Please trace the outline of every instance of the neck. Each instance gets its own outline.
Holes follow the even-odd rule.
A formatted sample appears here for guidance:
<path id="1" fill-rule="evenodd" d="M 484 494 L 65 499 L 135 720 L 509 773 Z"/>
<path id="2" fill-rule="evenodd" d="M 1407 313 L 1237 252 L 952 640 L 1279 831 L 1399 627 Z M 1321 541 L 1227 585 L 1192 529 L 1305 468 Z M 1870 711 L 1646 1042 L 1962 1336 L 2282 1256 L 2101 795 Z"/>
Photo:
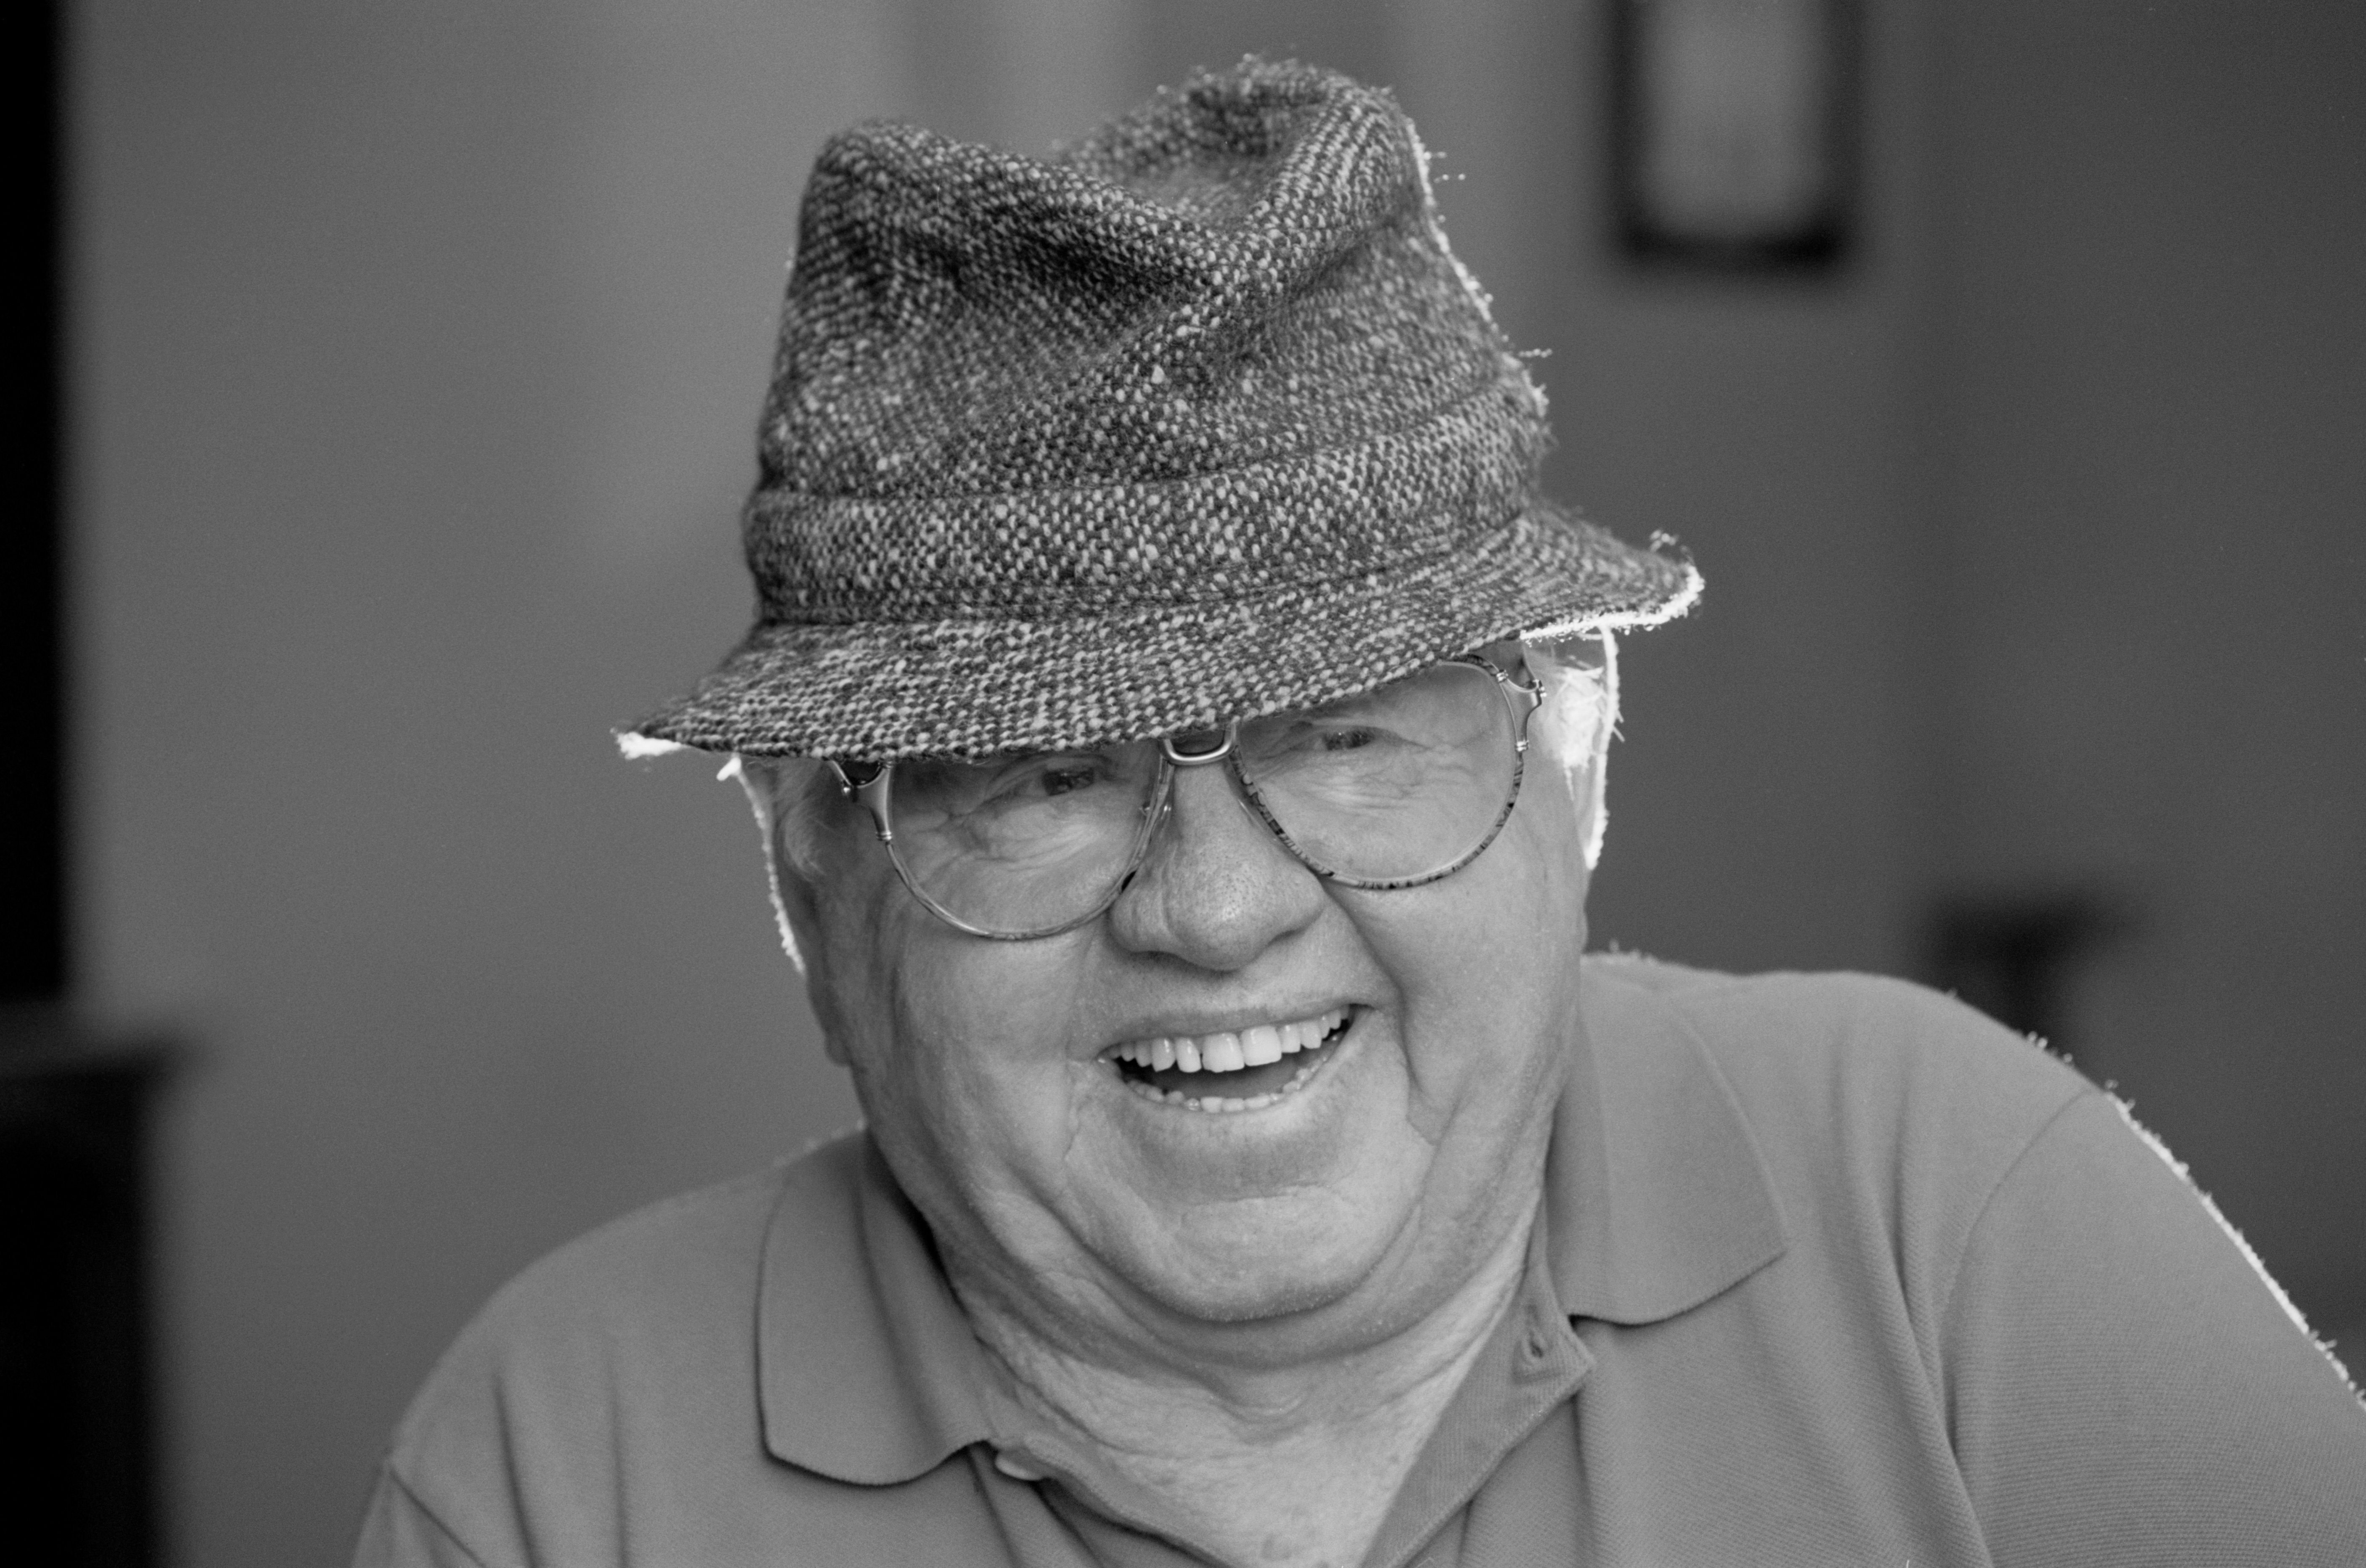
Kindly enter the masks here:
<path id="1" fill-rule="evenodd" d="M 955 1288 L 1010 1397 L 1078 1461 L 1073 1483 L 1094 1496 L 1128 1498 L 1144 1516 L 1135 1522 L 1231 1561 L 1281 1568 L 1346 1567 L 1363 1559 L 1393 1498 L 1519 1285 L 1534 1214 L 1533 1205 L 1431 1310 L 1386 1336 L 1324 1356 L 1275 1359 L 1254 1325 L 1228 1325 L 1213 1345 L 1141 1344 L 1138 1355 L 1111 1354 L 1123 1337 L 1101 1337 L 1098 1355 L 1077 1355 L 1075 1336 L 1046 1333 L 1034 1315 L 947 1259 Z M 1221 1354 L 1224 1335 L 1237 1336 L 1243 1355 Z"/>

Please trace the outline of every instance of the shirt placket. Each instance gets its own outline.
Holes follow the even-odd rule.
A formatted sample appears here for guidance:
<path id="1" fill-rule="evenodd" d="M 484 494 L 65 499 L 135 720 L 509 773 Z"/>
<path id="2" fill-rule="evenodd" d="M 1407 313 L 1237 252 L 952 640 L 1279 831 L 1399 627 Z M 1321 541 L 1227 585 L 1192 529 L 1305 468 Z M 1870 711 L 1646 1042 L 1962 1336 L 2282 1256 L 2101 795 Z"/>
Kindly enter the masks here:
<path id="1" fill-rule="evenodd" d="M 1544 1261 L 1542 1226 L 1531 1242 L 1527 1265 L 1518 1296 L 1458 1392 L 1395 1500 L 1363 1564 L 1368 1568 L 1449 1568 L 1463 1562 L 1460 1525 L 1470 1504 L 1512 1453 L 1557 1411 L 1575 1398 L 1594 1360 L 1560 1307 Z"/>

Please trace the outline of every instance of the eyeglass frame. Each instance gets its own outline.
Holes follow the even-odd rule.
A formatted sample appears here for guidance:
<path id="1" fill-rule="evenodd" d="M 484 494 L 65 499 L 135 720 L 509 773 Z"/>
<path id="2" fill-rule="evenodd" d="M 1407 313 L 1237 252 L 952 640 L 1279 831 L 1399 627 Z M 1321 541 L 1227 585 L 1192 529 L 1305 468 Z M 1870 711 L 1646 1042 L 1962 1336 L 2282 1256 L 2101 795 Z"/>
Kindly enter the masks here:
<path id="1" fill-rule="evenodd" d="M 1444 867 L 1409 878 L 1358 879 L 1317 864 L 1290 837 L 1242 770 L 1235 748 L 1242 719 L 1234 718 L 1223 727 L 1222 742 L 1207 751 L 1179 750 L 1177 739 L 1212 731 L 1185 731 L 1160 737 L 1157 770 L 1125 868 L 1098 904 L 1082 915 L 1053 927 L 1017 932 L 986 930 L 954 915 L 919 885 L 897 849 L 892 821 L 891 791 L 896 761 L 824 758 L 836 777 L 840 798 L 862 807 L 903 885 L 926 909 L 956 931 L 986 940 L 1009 942 L 1042 940 L 1079 929 L 1106 913 L 1129 888 L 1147 859 L 1153 839 L 1172 811 L 1171 785 L 1177 771 L 1224 763 L 1241 795 L 1268 832 L 1301 864 L 1322 881 L 1361 891 L 1397 891 L 1443 880 L 1473 863 L 1500 835 L 1516 806 L 1524 780 L 1529 725 L 1546 699 L 1540 681 L 1522 682 L 1485 655 L 1472 653 L 1437 661 L 1475 666 L 1493 677 L 1512 727 L 1514 766 L 1505 796 L 1489 829 L 1474 847 Z M 1526 699 L 1525 710 L 1515 702 L 1515 696 Z M 853 770 L 870 770 L 859 778 Z"/>

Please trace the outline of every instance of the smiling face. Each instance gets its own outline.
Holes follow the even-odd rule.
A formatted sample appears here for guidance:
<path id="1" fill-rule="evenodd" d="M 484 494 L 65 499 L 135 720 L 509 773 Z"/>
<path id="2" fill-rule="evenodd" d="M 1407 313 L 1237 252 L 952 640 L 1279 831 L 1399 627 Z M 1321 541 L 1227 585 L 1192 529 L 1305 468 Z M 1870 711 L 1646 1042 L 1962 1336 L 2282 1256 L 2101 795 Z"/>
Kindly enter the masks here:
<path id="1" fill-rule="evenodd" d="M 909 896 L 860 811 L 835 799 L 825 806 L 809 866 L 779 865 L 784 906 L 809 965 L 808 988 L 834 1053 L 850 1066 L 873 1135 L 966 1290 L 985 1290 L 1070 1342 L 1242 1343 L 1288 1357 L 1376 1341 L 1430 1311 L 1533 1213 L 1548 1126 L 1575 1023 L 1577 956 L 1584 942 L 1583 776 L 1533 765 L 1504 831 L 1473 863 L 1437 883 L 1388 891 L 1346 890 L 1315 877 L 1256 820 L 1222 767 L 1178 771 L 1170 816 L 1134 880 L 1103 916 L 1056 938 L 996 942 L 953 931 Z"/>

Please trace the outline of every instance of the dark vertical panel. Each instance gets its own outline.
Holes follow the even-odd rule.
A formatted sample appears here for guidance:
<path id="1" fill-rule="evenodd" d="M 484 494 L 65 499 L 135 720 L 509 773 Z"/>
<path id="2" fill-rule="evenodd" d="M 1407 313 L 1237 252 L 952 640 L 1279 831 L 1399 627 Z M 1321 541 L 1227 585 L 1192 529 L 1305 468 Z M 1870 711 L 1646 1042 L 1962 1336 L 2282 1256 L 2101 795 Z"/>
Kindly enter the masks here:
<path id="1" fill-rule="evenodd" d="M 0 1018 L 0 1508 L 9 1522 L 9 1561 L 72 1568 L 139 1568 L 156 1561 L 149 1384 L 144 1126 L 158 1056 L 148 1051 L 94 1052 L 23 1015 Z"/>
<path id="2" fill-rule="evenodd" d="M 1819 270 L 1842 260 L 1853 225 L 1857 157 L 1859 22 L 1855 0 L 1617 0 L 1607 6 L 1612 198 L 1622 248 L 1635 261 L 1739 270 Z"/>
<path id="3" fill-rule="evenodd" d="M 7 207 L 19 234 L 14 270 L 19 279 L 5 309 L 6 400 L 0 421 L 6 446 L 0 474 L 6 494 L 0 512 L 0 671 L 5 671 L 8 758 L 0 768 L 0 999 L 54 998 L 65 985 L 62 774 L 62 743 L 59 516 L 58 19 L 54 3 L 6 7 L 0 112 L 10 159 Z"/>

